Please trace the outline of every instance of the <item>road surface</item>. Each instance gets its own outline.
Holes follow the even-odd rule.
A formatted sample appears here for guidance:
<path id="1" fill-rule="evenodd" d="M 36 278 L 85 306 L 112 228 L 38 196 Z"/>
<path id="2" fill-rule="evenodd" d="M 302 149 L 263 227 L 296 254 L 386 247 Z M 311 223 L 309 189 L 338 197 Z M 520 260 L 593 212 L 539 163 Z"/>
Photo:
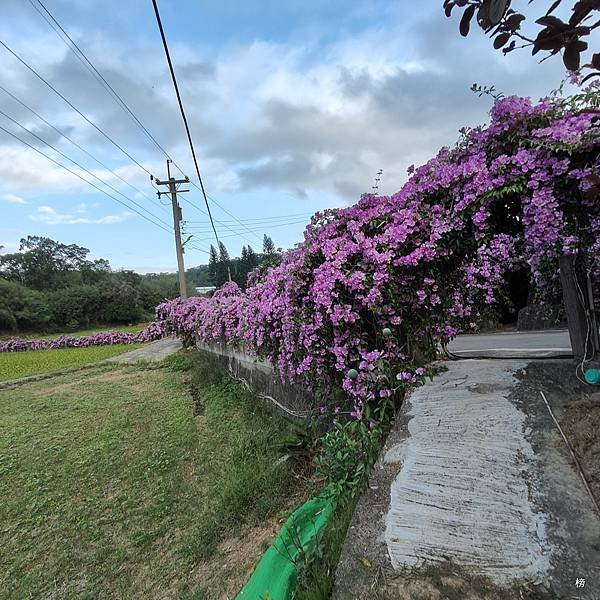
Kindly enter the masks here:
<path id="1" fill-rule="evenodd" d="M 572 350 L 568 330 L 548 330 L 544 331 L 518 332 L 504 332 L 489 334 L 461 335 L 454 339 L 449 345 L 450 352 L 464 358 L 529 358 L 568 357 L 572 356 Z"/>

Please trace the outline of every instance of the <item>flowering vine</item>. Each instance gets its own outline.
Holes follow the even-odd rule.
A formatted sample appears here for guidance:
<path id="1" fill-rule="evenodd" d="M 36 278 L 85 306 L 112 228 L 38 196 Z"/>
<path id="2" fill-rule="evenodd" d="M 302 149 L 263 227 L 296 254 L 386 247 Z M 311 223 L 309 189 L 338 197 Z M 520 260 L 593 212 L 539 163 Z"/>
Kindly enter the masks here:
<path id="1" fill-rule="evenodd" d="M 556 296 L 558 257 L 562 254 L 580 255 L 582 250 L 599 249 L 600 215 L 598 192 L 600 183 L 599 114 L 595 110 L 571 112 L 563 102 L 547 100 L 534 104 L 527 98 L 507 97 L 494 103 L 489 126 L 461 130 L 461 138 L 454 149 L 443 148 L 436 157 L 417 169 L 409 168 L 410 180 L 392 196 L 364 195 L 354 206 L 317 212 L 306 228 L 302 244 L 284 254 L 282 263 L 251 279 L 245 294 L 232 282 L 219 289 L 212 298 L 193 298 L 160 304 L 156 316 L 163 327 L 192 343 L 194 338 L 244 346 L 247 351 L 272 362 L 283 381 L 300 381 L 333 406 L 345 406 L 357 420 L 364 420 L 373 405 L 391 396 L 398 388 L 420 382 L 424 374 L 422 364 L 431 357 L 437 344 L 447 342 L 459 332 L 475 327 L 481 309 L 498 301 L 508 270 L 528 265 L 535 292 L 541 300 Z"/>

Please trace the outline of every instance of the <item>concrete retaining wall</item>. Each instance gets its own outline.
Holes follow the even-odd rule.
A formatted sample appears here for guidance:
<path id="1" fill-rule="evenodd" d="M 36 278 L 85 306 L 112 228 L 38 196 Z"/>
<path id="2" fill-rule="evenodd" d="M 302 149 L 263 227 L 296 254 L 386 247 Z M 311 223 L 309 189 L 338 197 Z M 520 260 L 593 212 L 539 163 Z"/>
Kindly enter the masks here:
<path id="1" fill-rule="evenodd" d="M 244 352 L 243 349 L 236 348 L 217 342 L 209 344 L 198 340 L 195 344 L 197 348 L 211 353 L 217 356 L 233 377 L 241 380 L 261 398 L 266 400 L 277 409 L 298 419 L 306 417 L 314 404 L 312 395 L 302 386 L 289 384 L 281 381 L 272 365 L 265 361 L 257 359 Z"/>

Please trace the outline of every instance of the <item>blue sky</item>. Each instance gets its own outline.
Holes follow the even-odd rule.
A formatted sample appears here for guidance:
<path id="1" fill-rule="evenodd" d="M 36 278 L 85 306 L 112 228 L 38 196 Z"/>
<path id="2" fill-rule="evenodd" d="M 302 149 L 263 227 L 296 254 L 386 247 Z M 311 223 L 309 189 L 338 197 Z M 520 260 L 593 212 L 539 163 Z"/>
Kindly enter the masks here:
<path id="1" fill-rule="evenodd" d="M 306 0 L 201 2 L 160 0 L 160 7 L 208 194 L 222 207 L 212 205 L 218 231 L 233 256 L 247 243 L 259 250 L 263 233 L 271 235 L 276 245 L 286 248 L 301 240 L 307 216 L 321 208 L 349 205 L 371 188 L 378 169 L 384 169 L 379 191 L 393 194 L 406 179 L 406 167 L 427 161 L 442 146 L 454 143 L 459 127 L 486 122 L 490 98 L 479 98 L 468 90 L 473 82 L 492 85 L 505 93 L 541 97 L 557 86 L 564 75 L 560 59 L 540 64 L 525 51 L 503 57 L 477 29 L 465 40 L 457 34 L 457 18 L 445 19 L 440 2 L 328 1 Z M 90 248 L 93 257 L 108 258 L 113 268 L 131 268 L 141 272 L 175 270 L 173 236 L 0 131 L 0 245 L 14 252 L 21 236 L 40 235 Z M 46 6 L 188 176 L 193 177 L 193 167 L 149 0 L 95 2 L 91 0 L 44 0 Z M 76 166 L 69 167 L 126 203 L 132 200 L 170 225 L 170 208 L 159 203 L 147 173 L 120 152 L 0 47 L 0 84 L 120 176 L 114 176 L 0 90 L 0 109 L 119 191 L 110 190 Z M 167 169 L 161 153 L 78 61 L 27 0 L 4 0 L 0 37 L 147 170 L 163 179 Z M 196 247 L 206 249 L 212 241 L 199 192 L 193 187 L 181 202 L 187 231 Z M 66 160 L 0 114 L 0 125 L 66 165 Z M 203 251 L 188 247 L 186 266 L 208 262 Z"/>

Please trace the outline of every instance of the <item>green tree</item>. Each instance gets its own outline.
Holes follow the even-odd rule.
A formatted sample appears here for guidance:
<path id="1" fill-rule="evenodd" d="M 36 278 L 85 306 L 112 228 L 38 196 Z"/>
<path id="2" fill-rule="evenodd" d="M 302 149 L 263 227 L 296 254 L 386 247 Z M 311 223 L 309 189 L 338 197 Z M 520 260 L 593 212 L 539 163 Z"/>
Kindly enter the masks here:
<path id="1" fill-rule="evenodd" d="M 268 257 L 272 256 L 277 253 L 276 252 L 275 246 L 272 239 L 264 233 L 263 242 L 263 253 Z"/>
<path id="2" fill-rule="evenodd" d="M 45 290 L 56 289 L 70 285 L 82 283 L 82 276 L 81 269 L 86 268 L 89 275 L 93 271 L 105 272 L 110 268 L 107 261 L 103 260 L 91 262 L 87 260 L 88 249 L 74 244 L 66 245 L 46 237 L 36 236 L 29 236 L 20 240 L 19 252 L 7 254 L 0 256 L 0 274 L 6 279 L 19 282 L 27 287 L 39 290 Z"/>
<path id="3" fill-rule="evenodd" d="M 17 283 L 0 279 L 0 331 L 16 332 L 20 330 L 35 329 L 44 329 L 52 319 L 45 294 L 24 287 Z"/>
<path id="4" fill-rule="evenodd" d="M 231 265 L 230 257 L 227 249 L 223 242 L 219 242 L 219 259 L 217 265 L 217 274 L 215 286 L 219 287 L 229 280 Z"/>
<path id="5" fill-rule="evenodd" d="M 248 245 L 247 250 L 247 259 L 249 267 L 248 273 L 254 269 L 258 266 L 259 262 L 259 258 L 257 254 L 250 245 Z"/>
<path id="6" fill-rule="evenodd" d="M 213 285 L 217 285 L 218 268 L 219 258 L 216 248 L 211 244 L 210 249 L 209 258 L 208 271 L 209 277 Z"/>

